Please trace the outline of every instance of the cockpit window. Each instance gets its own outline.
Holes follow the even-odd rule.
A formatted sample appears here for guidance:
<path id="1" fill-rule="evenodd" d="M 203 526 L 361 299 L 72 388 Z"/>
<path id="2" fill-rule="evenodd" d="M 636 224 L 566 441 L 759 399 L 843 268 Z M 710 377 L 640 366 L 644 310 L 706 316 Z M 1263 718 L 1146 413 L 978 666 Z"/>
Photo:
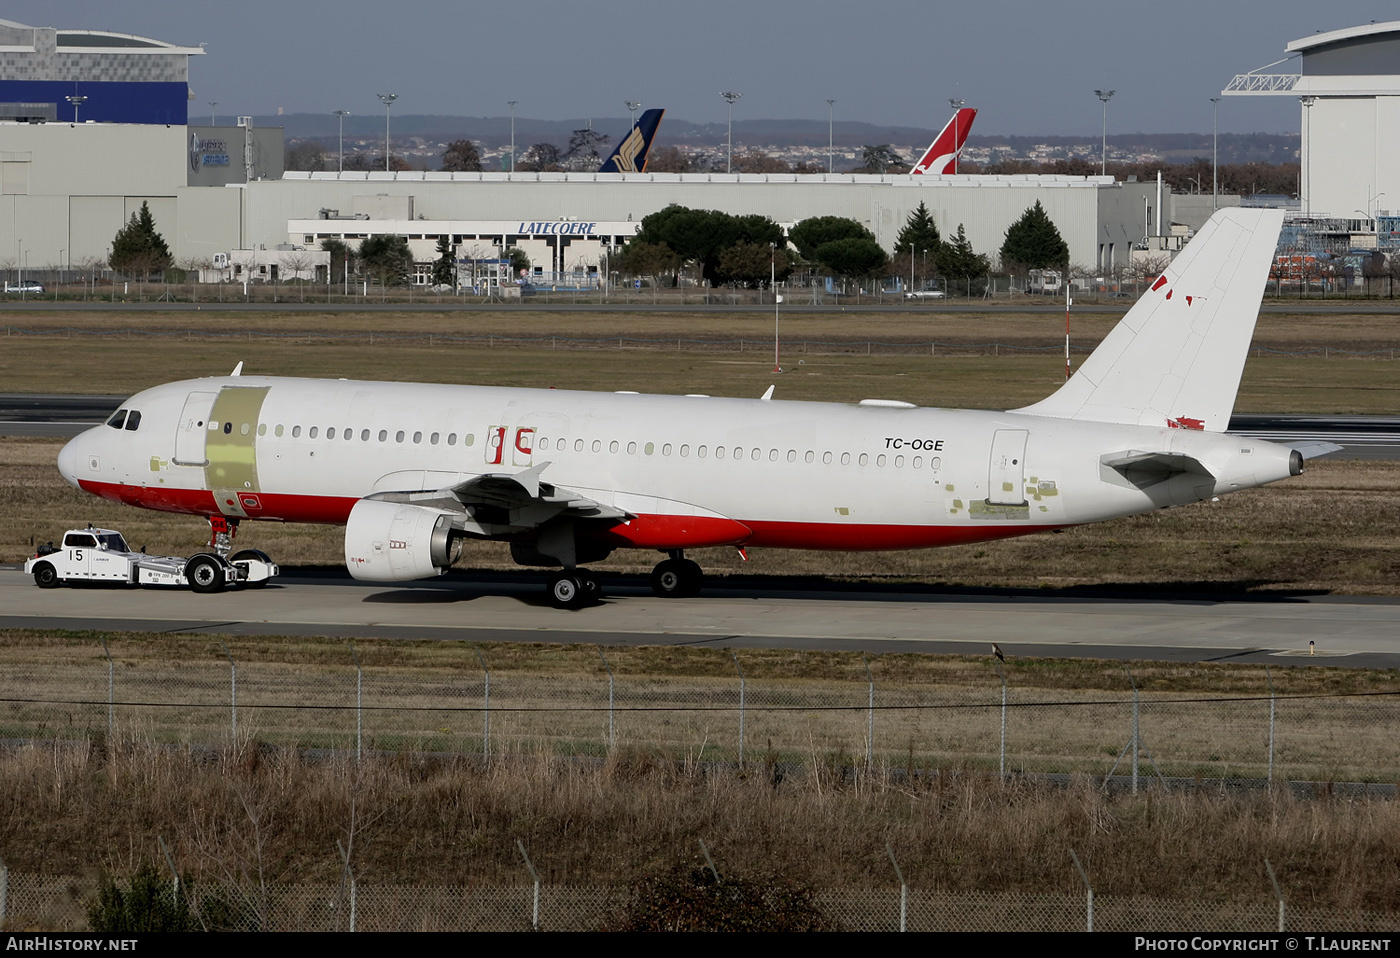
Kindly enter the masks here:
<path id="1" fill-rule="evenodd" d="M 125 409 L 118 409 L 105 424 L 117 430 L 122 429 L 128 411 Z"/>
<path id="2" fill-rule="evenodd" d="M 141 419 L 141 415 L 139 411 L 131 410 L 127 417 L 125 428 L 128 431 L 136 431 L 139 427 Z"/>
<path id="3" fill-rule="evenodd" d="M 104 533 L 97 537 L 99 547 L 110 551 L 125 552 L 130 551 L 123 537 L 117 533 Z"/>

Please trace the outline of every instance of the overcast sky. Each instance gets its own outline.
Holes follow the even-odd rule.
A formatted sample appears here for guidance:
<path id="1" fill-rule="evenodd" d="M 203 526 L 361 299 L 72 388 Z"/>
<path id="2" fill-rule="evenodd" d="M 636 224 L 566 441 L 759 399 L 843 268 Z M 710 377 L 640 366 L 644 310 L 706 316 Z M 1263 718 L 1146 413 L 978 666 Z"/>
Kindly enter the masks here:
<path id="1" fill-rule="evenodd" d="M 1109 107 L 1109 132 L 1209 132 L 1210 100 L 1234 76 L 1282 58 L 1286 42 L 1312 34 L 1397 17 L 1394 0 L 1231 2 L 1227 0 L 1175 0 L 1167 2 L 999 0 L 955 4 L 916 0 L 691 0 L 614 0 L 605 4 L 550 0 L 511 3 L 326 0 L 142 0 L 141 4 L 93 0 L 21 0 L 0 4 L 0 17 L 33 26 L 112 30 L 188 45 L 206 44 L 207 55 L 190 60 L 196 115 L 215 99 L 221 115 L 347 110 L 360 115 L 383 112 L 375 93 L 397 92 L 396 114 L 508 115 L 507 100 L 518 100 L 518 116 L 552 119 L 626 116 L 625 99 L 668 108 L 672 117 L 699 122 L 724 122 L 723 89 L 741 92 L 734 118 L 827 118 L 826 98 L 836 98 L 835 118 L 922 127 L 941 127 L 954 95 L 980 109 L 977 132 L 984 134 L 1098 134 L 1103 116 L 1095 88 L 1116 89 Z M 1218 109 L 1221 132 L 1297 132 L 1300 108 L 1292 97 L 1227 97 Z"/>

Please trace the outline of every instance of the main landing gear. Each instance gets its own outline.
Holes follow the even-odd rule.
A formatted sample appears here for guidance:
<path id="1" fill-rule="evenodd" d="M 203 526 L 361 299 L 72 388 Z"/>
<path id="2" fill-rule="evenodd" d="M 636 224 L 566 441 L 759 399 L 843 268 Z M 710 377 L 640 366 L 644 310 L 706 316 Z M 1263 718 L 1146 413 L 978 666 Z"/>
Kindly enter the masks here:
<path id="1" fill-rule="evenodd" d="M 567 569 L 551 575 L 548 585 L 548 595 L 551 603 L 554 607 L 562 609 L 576 609 L 597 602 L 601 596 L 601 587 L 595 576 L 587 570 L 579 569 Z"/>
<path id="2" fill-rule="evenodd" d="M 656 596 L 664 598 L 697 596 L 702 589 L 704 576 L 700 566 L 692 560 L 685 559 L 682 550 L 669 550 L 669 558 L 657 564 L 653 570 L 650 579 L 653 592 Z"/>

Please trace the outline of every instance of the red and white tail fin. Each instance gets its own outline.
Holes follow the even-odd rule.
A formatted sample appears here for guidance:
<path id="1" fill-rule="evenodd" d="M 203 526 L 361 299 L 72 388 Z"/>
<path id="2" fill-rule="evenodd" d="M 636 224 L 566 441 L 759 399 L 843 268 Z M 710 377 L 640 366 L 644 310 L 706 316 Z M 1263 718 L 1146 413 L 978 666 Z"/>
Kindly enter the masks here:
<path id="1" fill-rule="evenodd" d="M 963 148 L 974 119 L 978 111 L 972 108 L 961 108 L 937 136 L 927 150 L 910 171 L 913 174 L 950 174 L 954 172 L 957 157 Z"/>

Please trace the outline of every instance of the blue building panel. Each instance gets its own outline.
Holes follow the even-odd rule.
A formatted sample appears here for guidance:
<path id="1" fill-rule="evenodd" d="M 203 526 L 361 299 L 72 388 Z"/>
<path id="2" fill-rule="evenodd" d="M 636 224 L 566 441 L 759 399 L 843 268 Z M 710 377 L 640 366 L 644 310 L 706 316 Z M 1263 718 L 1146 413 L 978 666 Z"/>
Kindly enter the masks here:
<path id="1" fill-rule="evenodd" d="M 123 82 L 0 80 L 0 103 L 56 103 L 56 116 L 60 122 L 72 122 L 75 109 L 65 97 L 77 94 L 87 97 L 78 110 L 78 120 L 116 123 L 186 125 L 188 117 L 188 86 L 182 82 Z"/>

